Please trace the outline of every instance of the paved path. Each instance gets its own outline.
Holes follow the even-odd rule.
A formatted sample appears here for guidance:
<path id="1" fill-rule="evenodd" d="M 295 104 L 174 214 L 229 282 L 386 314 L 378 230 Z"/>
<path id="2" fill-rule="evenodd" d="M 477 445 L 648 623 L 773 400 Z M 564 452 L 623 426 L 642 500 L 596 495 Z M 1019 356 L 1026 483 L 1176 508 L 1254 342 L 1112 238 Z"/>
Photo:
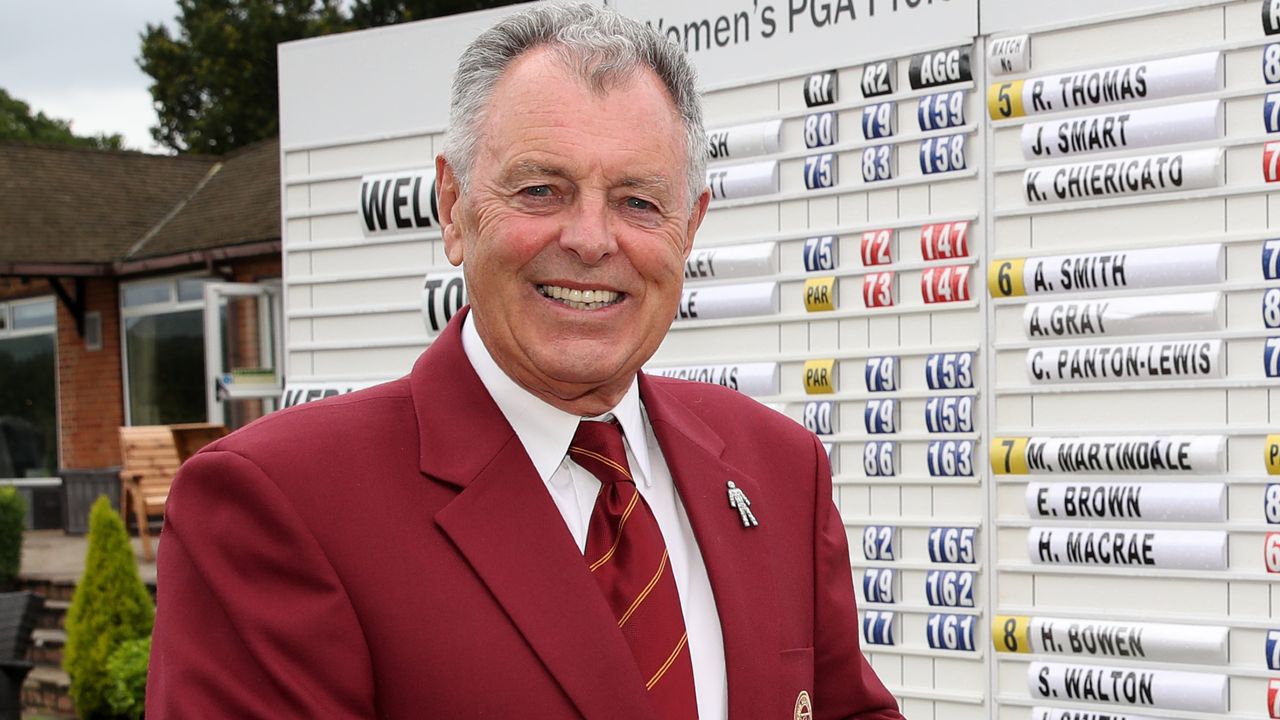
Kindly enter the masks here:
<path id="1" fill-rule="evenodd" d="M 20 574 L 25 577 L 52 580 L 65 580 L 78 581 L 83 573 L 85 556 L 88 544 L 86 536 L 67 535 L 61 529 L 26 531 L 24 535 L 23 555 Z M 143 561 L 140 542 L 135 536 L 131 538 L 141 578 L 146 584 L 154 584 L 156 576 L 156 567 L 154 562 Z M 153 537 L 153 547 L 158 546 L 157 538 Z"/>

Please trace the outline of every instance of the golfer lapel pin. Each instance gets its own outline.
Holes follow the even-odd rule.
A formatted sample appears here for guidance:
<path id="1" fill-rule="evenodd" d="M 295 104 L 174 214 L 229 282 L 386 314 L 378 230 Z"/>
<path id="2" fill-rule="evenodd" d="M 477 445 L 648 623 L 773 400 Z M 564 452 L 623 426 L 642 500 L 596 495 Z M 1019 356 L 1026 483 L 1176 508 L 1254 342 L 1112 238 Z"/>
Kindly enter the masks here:
<path id="1" fill-rule="evenodd" d="M 738 510 L 743 526 L 747 528 L 760 525 L 750 508 L 751 502 L 742 489 L 738 488 L 732 480 L 727 482 L 729 506 Z"/>

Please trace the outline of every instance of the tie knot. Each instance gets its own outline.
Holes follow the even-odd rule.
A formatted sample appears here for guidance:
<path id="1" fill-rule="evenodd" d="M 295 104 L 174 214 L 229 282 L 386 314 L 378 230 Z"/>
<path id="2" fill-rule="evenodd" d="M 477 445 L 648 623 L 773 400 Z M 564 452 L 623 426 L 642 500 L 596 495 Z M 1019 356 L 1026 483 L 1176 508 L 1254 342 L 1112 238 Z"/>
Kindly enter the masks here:
<path id="1" fill-rule="evenodd" d="M 572 459 L 605 483 L 620 482 L 634 482 L 629 470 L 621 429 L 616 422 L 589 421 L 585 420 L 580 422 L 569 449 L 569 454 Z"/>

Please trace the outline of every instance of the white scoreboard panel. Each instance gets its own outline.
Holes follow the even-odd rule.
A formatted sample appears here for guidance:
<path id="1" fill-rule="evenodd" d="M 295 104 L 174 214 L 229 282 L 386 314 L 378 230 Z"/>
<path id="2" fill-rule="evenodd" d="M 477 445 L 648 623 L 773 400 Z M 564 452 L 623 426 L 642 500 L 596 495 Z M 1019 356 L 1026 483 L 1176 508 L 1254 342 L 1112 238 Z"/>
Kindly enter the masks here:
<path id="1" fill-rule="evenodd" d="M 1280 524 L 1280 286 L 1280 147 L 1280 0 L 1079 0 L 795 0 L 791 2 L 610 0 L 619 11 L 647 22 L 690 50 L 705 86 L 712 206 L 685 268 L 685 287 L 671 331 L 647 371 L 730 386 L 820 434 L 835 470 L 835 499 L 847 526 L 863 650 L 912 720 L 1016 720 L 1280 718 Z M 447 116 L 447 88 L 422 66 L 447 75 L 463 45 L 505 9 L 285 45 L 280 49 L 288 403 L 303 402 L 402 375 L 467 298 L 461 273 L 443 258 L 431 188 Z"/>
<path id="2" fill-rule="evenodd" d="M 1280 536 L 1269 532 L 1280 517 L 1280 487 L 1269 490 L 1268 437 L 1275 425 L 1272 329 L 1280 319 L 1280 289 L 1272 294 L 1271 241 L 1280 222 L 1268 184 L 1278 179 L 1267 61 L 1272 2 L 1228 2 L 1175 6 L 1101 18 L 1058 17 L 1048 28 L 1010 27 L 987 40 L 1030 49 L 1026 64 L 990 62 L 985 66 L 988 152 L 987 346 L 989 350 L 986 465 L 991 473 L 991 624 L 995 718 L 1280 718 L 1271 678 L 1280 674 L 1274 572 L 1280 569 Z M 1034 2 L 1009 12 L 1034 13 Z M 1280 82 L 1280 46 L 1273 52 Z"/>

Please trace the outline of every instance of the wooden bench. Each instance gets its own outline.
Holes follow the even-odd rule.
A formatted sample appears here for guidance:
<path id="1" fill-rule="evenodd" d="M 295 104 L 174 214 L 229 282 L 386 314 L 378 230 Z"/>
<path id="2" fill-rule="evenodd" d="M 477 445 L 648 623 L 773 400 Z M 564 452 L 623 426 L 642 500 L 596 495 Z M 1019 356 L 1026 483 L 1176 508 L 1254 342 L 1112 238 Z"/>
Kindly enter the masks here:
<path id="1" fill-rule="evenodd" d="M 4 675 L 4 682 L 0 684 L 0 720 L 18 720 L 21 716 L 21 699 L 23 683 L 34 664 L 27 660 L 33 633 L 45 599 L 40 595 L 28 592 L 0 593 L 0 668 Z"/>
<path id="2" fill-rule="evenodd" d="M 227 434 L 226 426 L 203 423 L 139 426 L 121 426 L 119 432 L 123 467 L 120 472 L 121 486 L 121 515 L 127 519 L 129 511 L 133 511 L 145 559 L 152 562 L 154 555 L 149 528 L 149 516 L 162 514 L 172 481 L 181 464 L 203 446 Z"/>

